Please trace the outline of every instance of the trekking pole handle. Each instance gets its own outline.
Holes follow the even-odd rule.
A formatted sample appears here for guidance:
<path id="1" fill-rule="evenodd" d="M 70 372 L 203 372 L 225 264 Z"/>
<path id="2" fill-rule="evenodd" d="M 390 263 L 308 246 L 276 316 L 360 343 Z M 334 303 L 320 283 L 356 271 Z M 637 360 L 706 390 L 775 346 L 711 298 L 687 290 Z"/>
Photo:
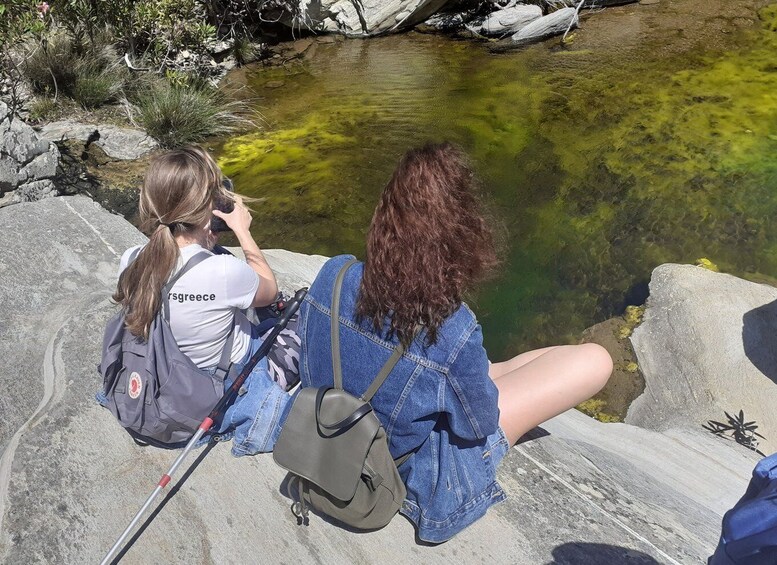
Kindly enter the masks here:
<path id="1" fill-rule="evenodd" d="M 286 305 L 283 311 L 283 313 L 277 325 L 284 329 L 291 317 L 297 312 L 308 291 L 308 287 L 303 287 L 296 292 L 294 296 Z"/>

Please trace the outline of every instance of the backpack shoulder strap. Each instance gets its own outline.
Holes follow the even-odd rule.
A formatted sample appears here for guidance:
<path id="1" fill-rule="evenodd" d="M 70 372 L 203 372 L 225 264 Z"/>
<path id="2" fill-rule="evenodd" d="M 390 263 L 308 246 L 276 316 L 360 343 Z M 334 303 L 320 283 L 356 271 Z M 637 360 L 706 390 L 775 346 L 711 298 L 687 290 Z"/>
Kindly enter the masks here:
<path id="1" fill-rule="evenodd" d="M 215 375 L 221 382 L 225 379 L 229 372 L 232 364 L 231 358 L 236 330 L 236 325 L 233 320 L 233 325 L 225 344 L 215 373 Z"/>
<path id="2" fill-rule="evenodd" d="M 165 320 L 169 321 L 169 293 L 174 285 L 182 276 L 213 255 L 213 254 L 206 251 L 200 251 L 188 260 L 184 266 L 170 279 L 162 289 L 163 315 Z M 235 334 L 235 325 L 233 322 L 233 326 L 224 346 L 217 368 L 215 375 L 218 379 L 223 381 L 227 375 L 232 364 L 231 359 L 232 352 Z"/>
<path id="3" fill-rule="evenodd" d="M 365 393 L 361 397 L 364 401 L 369 402 L 401 358 L 405 351 L 404 345 L 400 343 L 395 347 L 391 357 L 386 362 Z M 423 327 L 420 323 L 415 326 L 411 340 L 418 336 Z"/>
<path id="4" fill-rule="evenodd" d="M 188 260 L 180 270 L 166 283 L 162 289 L 162 307 L 164 319 L 169 321 L 169 293 L 176 282 L 186 273 L 205 260 L 213 255 L 210 252 L 202 251 L 196 254 Z"/>
<path id="5" fill-rule="evenodd" d="M 347 271 L 353 264 L 357 263 L 357 259 L 351 259 L 343 265 L 336 278 L 333 290 L 331 320 L 331 339 L 334 385 L 335 389 L 343 389 L 342 380 L 342 371 L 340 351 L 339 329 L 339 315 L 340 299 L 344 277 Z M 400 343 L 395 347 L 391 356 L 386 362 L 361 398 L 366 402 L 369 402 L 401 358 L 404 352 L 404 346 Z"/>
<path id="6" fill-rule="evenodd" d="M 386 362 L 365 393 L 361 397 L 365 402 L 369 402 L 391 372 L 402 356 L 404 352 L 404 346 L 400 343 L 395 348 L 390 358 Z"/>
<path id="7" fill-rule="evenodd" d="M 342 373 L 340 352 L 339 327 L 339 312 L 341 291 L 345 275 L 349 268 L 358 261 L 354 258 L 345 263 L 338 273 L 333 289 L 331 319 L 331 343 L 334 381 L 334 388 L 339 389 L 343 389 L 342 382 Z"/>

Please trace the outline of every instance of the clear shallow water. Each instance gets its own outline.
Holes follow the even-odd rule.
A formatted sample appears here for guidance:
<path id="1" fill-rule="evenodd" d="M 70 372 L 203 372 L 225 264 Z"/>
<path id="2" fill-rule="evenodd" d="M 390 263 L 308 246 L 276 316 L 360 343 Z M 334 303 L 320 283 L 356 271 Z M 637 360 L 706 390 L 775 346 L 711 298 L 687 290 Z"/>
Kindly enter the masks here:
<path id="1" fill-rule="evenodd" d="M 494 360 L 530 347 L 575 340 L 583 329 L 643 300 L 651 270 L 662 262 L 691 262 L 706 256 L 725 271 L 754 278 L 777 277 L 777 229 L 772 219 L 777 209 L 777 21 L 775 6 L 761 13 L 763 21 L 719 47 L 656 54 L 650 44 L 624 52 L 576 44 L 565 50 L 542 46 L 504 54 L 490 53 L 483 44 L 415 34 L 365 41 L 354 40 L 316 45 L 316 56 L 281 67 L 250 69 L 245 76 L 265 119 L 260 130 L 219 142 L 216 149 L 222 166 L 241 192 L 258 197 L 253 230 L 260 245 L 330 255 L 347 252 L 363 256 L 365 233 L 381 188 L 404 150 L 427 141 L 453 140 L 471 153 L 504 246 L 502 269 L 470 300 L 484 326 L 487 345 Z"/>

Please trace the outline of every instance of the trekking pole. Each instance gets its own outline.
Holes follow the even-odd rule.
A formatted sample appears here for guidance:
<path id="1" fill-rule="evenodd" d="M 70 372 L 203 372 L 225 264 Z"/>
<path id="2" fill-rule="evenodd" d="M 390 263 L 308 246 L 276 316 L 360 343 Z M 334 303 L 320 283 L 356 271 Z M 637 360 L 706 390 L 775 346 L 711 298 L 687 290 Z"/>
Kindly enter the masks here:
<path id="1" fill-rule="evenodd" d="M 107 565 L 116 554 L 125 540 L 157 497 L 169 483 L 173 475 L 202 436 L 207 433 L 223 410 L 232 400 L 236 396 L 242 385 L 255 366 L 269 351 L 278 335 L 286 326 L 288 322 L 298 309 L 307 292 L 307 287 L 297 291 L 295 295 L 286 305 L 280 318 L 266 337 L 258 350 L 253 355 L 208 416 L 203 420 L 198 429 L 169 469 L 162 477 L 152 493 L 108 553 L 101 562 L 101 565 Z"/>

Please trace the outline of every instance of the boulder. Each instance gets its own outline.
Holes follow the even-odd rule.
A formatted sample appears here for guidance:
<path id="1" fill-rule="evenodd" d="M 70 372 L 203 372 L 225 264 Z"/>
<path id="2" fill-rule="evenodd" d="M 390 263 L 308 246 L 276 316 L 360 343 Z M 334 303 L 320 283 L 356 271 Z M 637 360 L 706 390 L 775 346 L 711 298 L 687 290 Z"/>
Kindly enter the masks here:
<path id="1" fill-rule="evenodd" d="M 460 29 L 475 16 L 469 12 L 459 12 L 457 13 L 446 13 L 436 14 L 417 26 L 416 30 L 423 32 L 450 32 Z"/>
<path id="2" fill-rule="evenodd" d="M 667 264 L 658 267 L 653 271 L 644 319 L 631 338 L 646 384 L 645 392 L 632 403 L 625 421 L 642 427 L 658 430 L 681 426 L 698 429 L 709 420 L 727 421 L 724 412 L 735 415 L 742 409 L 747 421 L 755 420 L 764 439 L 757 438 L 764 453 L 777 452 L 777 298 L 777 288 L 694 266 Z"/>
<path id="3" fill-rule="evenodd" d="M 32 128 L 17 117 L 13 117 L 5 103 L 0 102 L 0 197 L 13 191 L 13 196 L 2 199 L 2 205 L 23 201 L 32 201 L 57 194 L 53 179 L 56 173 L 60 155 L 56 145 L 40 137 Z"/>
<path id="4" fill-rule="evenodd" d="M 194 453 L 184 466 L 193 466 L 187 477 L 181 468 L 165 500 L 159 500 L 122 558 L 121 563 L 259 563 L 304 562 L 329 563 L 413 562 L 447 565 L 451 563 L 701 563 L 712 553 L 719 535 L 721 516 L 741 496 L 757 457 L 751 451 L 698 430 L 697 426 L 655 431 L 624 424 L 603 424 L 572 410 L 544 424 L 511 450 L 497 471 L 509 500 L 492 508 L 485 517 L 447 543 L 434 546 L 415 543 L 412 524 L 398 516 L 384 529 L 359 535 L 312 513 L 309 527 L 299 527 L 290 513 L 283 472 L 268 455 L 235 459 L 224 444 Z M 100 355 L 102 329 L 116 307 L 110 303 L 122 250 L 146 239 L 121 217 L 110 214 L 83 196 L 53 198 L 0 210 L 8 252 L 0 256 L 0 414 L 0 563 L 97 563 L 121 533 L 175 458 L 175 452 L 138 447 L 92 396 L 100 385 L 95 367 Z M 287 291 L 311 282 L 324 258 L 271 250 L 265 253 Z"/>
<path id="5" fill-rule="evenodd" d="M 31 181 L 21 185 L 16 189 L 13 202 L 31 202 L 52 196 L 56 196 L 58 192 L 56 186 L 52 180 L 48 179 Z"/>
<path id="6" fill-rule="evenodd" d="M 119 160 L 135 160 L 155 150 L 158 146 L 157 142 L 144 131 L 138 129 L 126 128 L 105 124 L 96 125 L 92 124 L 83 124 L 67 120 L 46 124 L 41 128 L 40 134 L 44 139 L 55 142 L 74 139 L 86 142 L 90 140 L 102 149 L 109 157 Z"/>
<path id="7" fill-rule="evenodd" d="M 583 7 L 588 9 L 592 9 L 616 6 L 624 5 L 638 2 L 639 0 L 586 0 L 586 1 Z M 579 4 L 580 0 L 562 0 L 566 6 L 576 7 Z"/>
<path id="8" fill-rule="evenodd" d="M 424 21 L 447 4 L 451 0 L 362 0 L 358 1 L 346 0 L 303 0 L 300 4 L 299 14 L 294 18 L 293 26 L 308 28 L 313 31 L 338 33 L 346 36 L 361 37 L 381 34 L 408 28 Z"/>
<path id="9" fill-rule="evenodd" d="M 494 36 L 500 36 L 518 32 L 532 22 L 542 17 L 542 10 L 539 6 L 533 5 L 517 5 L 492 12 L 475 30 L 475 31 L 483 35 Z"/>
<path id="10" fill-rule="evenodd" d="M 571 26 L 573 28 L 577 26 L 578 20 L 576 9 L 571 7 L 567 7 L 540 18 L 536 19 L 521 29 L 511 37 L 513 42 L 519 44 L 525 44 L 539 41 L 546 38 L 564 33 Z"/>

